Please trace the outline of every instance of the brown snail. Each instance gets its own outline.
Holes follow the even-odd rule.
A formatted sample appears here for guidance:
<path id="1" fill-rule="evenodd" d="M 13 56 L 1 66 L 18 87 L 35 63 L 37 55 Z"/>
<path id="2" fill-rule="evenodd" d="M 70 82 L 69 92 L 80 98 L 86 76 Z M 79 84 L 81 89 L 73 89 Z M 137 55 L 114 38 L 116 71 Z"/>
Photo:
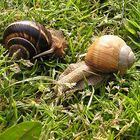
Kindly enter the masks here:
<path id="1" fill-rule="evenodd" d="M 108 75 L 111 73 L 115 73 L 119 72 L 122 75 L 126 73 L 127 69 L 131 67 L 135 61 L 135 56 L 131 49 L 120 37 L 113 35 L 105 35 L 96 39 L 93 43 L 88 49 L 87 53 L 85 57 L 85 61 L 82 61 L 82 62 L 70 65 L 60 76 L 58 82 L 57 82 L 59 86 L 59 90 L 62 92 L 68 89 L 70 87 L 66 86 L 63 86 L 67 84 L 67 83 L 71 84 L 72 83 L 76 83 L 76 84 L 82 79 L 86 77 L 87 77 L 87 80 L 90 77 L 96 78 L 102 80 L 107 76 L 104 75 Z"/>
<path id="2" fill-rule="evenodd" d="M 61 31 L 53 30 L 49 30 L 47 29 L 42 25 L 38 23 L 31 21 L 18 21 L 11 24 L 5 29 L 3 37 L 3 43 L 5 47 L 9 50 L 9 55 L 12 56 L 16 51 L 16 57 L 17 59 L 21 58 L 28 59 L 33 59 L 44 56 L 48 54 L 53 53 L 57 55 L 62 56 L 64 53 L 64 48 L 66 47 L 66 43 L 63 35 Z"/>

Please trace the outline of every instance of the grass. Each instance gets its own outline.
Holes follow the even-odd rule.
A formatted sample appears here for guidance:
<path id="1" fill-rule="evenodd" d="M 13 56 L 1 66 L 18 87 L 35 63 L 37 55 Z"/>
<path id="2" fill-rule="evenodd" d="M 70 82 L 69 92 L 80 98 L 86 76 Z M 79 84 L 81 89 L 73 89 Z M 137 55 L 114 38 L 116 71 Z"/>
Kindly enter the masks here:
<path id="1" fill-rule="evenodd" d="M 40 140 L 44 140 L 55 139 L 59 140 L 63 139 L 84 140 L 89 140 L 93 139 L 98 140 L 126 140 L 140 140 L 140 72 L 140 49 L 130 38 L 130 33 L 124 27 L 126 19 L 128 19 L 139 22 L 139 20 L 134 12 L 140 7 L 139 0 L 134 1 L 130 0 L 129 1 L 125 0 L 121 1 L 115 0 L 104 1 L 94 0 L 45 0 L 23 1 L 13 0 L 9 1 L 5 0 L 0 2 L 0 37 L 1 37 L 7 25 L 17 20 L 32 20 L 40 23 L 44 25 L 48 28 L 52 28 L 59 29 L 63 31 L 67 40 L 68 48 L 66 51 L 66 55 L 62 58 L 51 57 L 47 60 L 34 62 L 34 64 L 29 61 L 20 60 L 19 62 L 15 62 L 11 59 L 4 55 L 6 50 L 1 45 L 0 54 L 0 132 L 4 131 L 8 128 L 19 123 L 26 121 L 32 121 L 36 120 L 41 122 L 43 126 L 40 138 Z M 78 91 L 62 97 L 61 102 L 56 105 L 56 101 L 55 94 L 52 89 L 53 86 L 52 81 L 57 79 L 57 78 L 70 63 L 73 63 L 79 60 L 79 55 L 84 54 L 94 37 L 105 34 L 115 34 L 121 36 L 132 48 L 136 54 L 137 60 L 135 64 L 123 78 L 116 74 L 116 79 L 105 84 L 97 89 L 89 87 L 82 91 Z"/>

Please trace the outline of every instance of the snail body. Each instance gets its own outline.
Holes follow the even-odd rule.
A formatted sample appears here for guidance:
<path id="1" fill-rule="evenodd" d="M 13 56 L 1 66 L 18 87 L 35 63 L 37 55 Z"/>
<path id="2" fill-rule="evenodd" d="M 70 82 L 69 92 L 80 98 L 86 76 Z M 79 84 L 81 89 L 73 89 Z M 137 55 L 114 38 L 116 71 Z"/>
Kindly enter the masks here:
<path id="1" fill-rule="evenodd" d="M 60 84 L 59 90 L 62 92 L 68 89 L 69 87 L 67 86 L 63 86 L 67 83 L 77 83 L 81 80 L 86 78 L 84 77 L 90 78 L 91 76 L 96 78 L 100 78 L 102 80 L 104 79 L 100 77 L 109 77 L 107 76 L 111 73 L 115 73 L 119 72 L 122 75 L 126 73 L 127 69 L 131 67 L 135 61 L 135 57 L 134 54 L 131 49 L 120 37 L 113 35 L 105 35 L 96 39 L 93 43 L 88 49 L 87 53 L 85 57 L 85 61 L 79 64 L 80 63 L 74 64 L 77 65 L 75 69 L 74 69 L 69 66 L 64 73 L 68 73 L 66 75 L 61 78 L 61 74 L 60 77 L 59 81 L 58 79 L 58 84 Z"/>
<path id="2" fill-rule="evenodd" d="M 31 21 L 18 21 L 11 24 L 5 29 L 3 37 L 3 43 L 7 50 L 8 48 L 9 52 L 9 55 L 12 56 L 15 52 L 17 53 L 16 56 L 17 60 L 19 58 L 30 59 L 40 57 L 46 55 L 50 53 L 55 53 L 60 56 L 64 54 L 64 47 L 66 47 L 66 44 L 63 36 L 59 36 L 50 30 L 47 29 L 42 25 L 38 23 Z"/>

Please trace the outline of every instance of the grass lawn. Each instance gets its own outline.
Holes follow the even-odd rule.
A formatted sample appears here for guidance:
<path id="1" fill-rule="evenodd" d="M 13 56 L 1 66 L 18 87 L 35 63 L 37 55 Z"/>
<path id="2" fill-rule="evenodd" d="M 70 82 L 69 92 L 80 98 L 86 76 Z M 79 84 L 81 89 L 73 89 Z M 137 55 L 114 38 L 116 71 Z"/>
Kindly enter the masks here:
<path id="1" fill-rule="evenodd" d="M 39 138 L 41 140 L 113 140 L 140 140 L 140 39 L 139 35 L 140 29 L 140 0 L 67 0 L 0 0 L 0 38 L 1 38 L 6 27 L 11 23 L 18 20 L 30 20 L 38 22 L 46 26 L 46 28 L 52 28 L 62 30 L 66 38 L 69 47 L 66 50 L 66 55 L 62 58 L 51 56 L 48 60 L 31 62 L 30 61 L 20 60 L 17 63 L 5 55 L 6 51 L 2 45 L 0 49 L 0 131 L 1 133 L 11 127 L 26 121 L 36 121 L 41 122 L 42 126 L 41 134 Z M 58 77 L 70 63 L 74 63 L 82 59 L 79 55 L 86 53 L 88 47 L 96 36 L 100 36 L 106 34 L 114 34 L 119 36 L 124 39 L 134 52 L 136 56 L 136 62 L 131 69 L 128 70 L 127 74 L 122 77 L 115 75 L 116 78 L 112 81 L 110 81 L 97 88 L 91 87 L 86 87 L 84 90 L 62 96 L 61 101 L 56 105 L 57 98 L 52 88 L 52 81 L 57 79 Z"/>

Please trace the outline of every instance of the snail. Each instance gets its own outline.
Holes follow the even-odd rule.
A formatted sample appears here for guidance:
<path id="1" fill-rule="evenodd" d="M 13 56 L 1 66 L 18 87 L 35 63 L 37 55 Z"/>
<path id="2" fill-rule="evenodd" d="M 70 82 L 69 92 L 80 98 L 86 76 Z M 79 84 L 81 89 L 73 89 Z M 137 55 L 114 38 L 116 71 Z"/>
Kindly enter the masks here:
<path id="1" fill-rule="evenodd" d="M 87 78 L 87 81 L 92 78 L 98 80 L 98 82 L 102 81 L 105 77 L 106 78 L 113 73 L 119 73 L 122 75 L 124 75 L 126 73 L 127 69 L 131 67 L 135 61 L 135 56 L 130 47 L 128 46 L 127 45 L 124 40 L 117 36 L 113 35 L 105 35 L 95 39 L 95 40 L 90 47 L 89 47 L 85 57 L 85 61 L 83 61 L 79 63 L 69 65 L 67 69 L 61 74 L 57 82 L 58 86 L 54 89 L 58 92 L 58 90 L 62 92 L 67 90 L 69 88 L 70 84 L 74 83 L 76 84 L 83 81 L 83 79 Z M 96 84 L 96 82 L 95 80 L 92 84 L 92 85 Z"/>
<path id="2" fill-rule="evenodd" d="M 32 21 L 28 21 L 24 20 L 26 21 L 18 21 L 11 24 L 5 29 L 3 36 L 3 44 L 5 47 L 5 48 L 9 50 L 9 56 L 13 56 L 14 52 L 16 55 L 16 59 L 22 58 L 27 59 L 36 59 L 36 58 L 44 56 L 48 54 L 53 53 L 59 56 L 62 56 L 64 53 L 64 49 L 66 46 L 66 42 L 65 40 L 62 32 L 57 30 L 51 30 L 47 29 L 42 25 L 38 23 Z"/>

